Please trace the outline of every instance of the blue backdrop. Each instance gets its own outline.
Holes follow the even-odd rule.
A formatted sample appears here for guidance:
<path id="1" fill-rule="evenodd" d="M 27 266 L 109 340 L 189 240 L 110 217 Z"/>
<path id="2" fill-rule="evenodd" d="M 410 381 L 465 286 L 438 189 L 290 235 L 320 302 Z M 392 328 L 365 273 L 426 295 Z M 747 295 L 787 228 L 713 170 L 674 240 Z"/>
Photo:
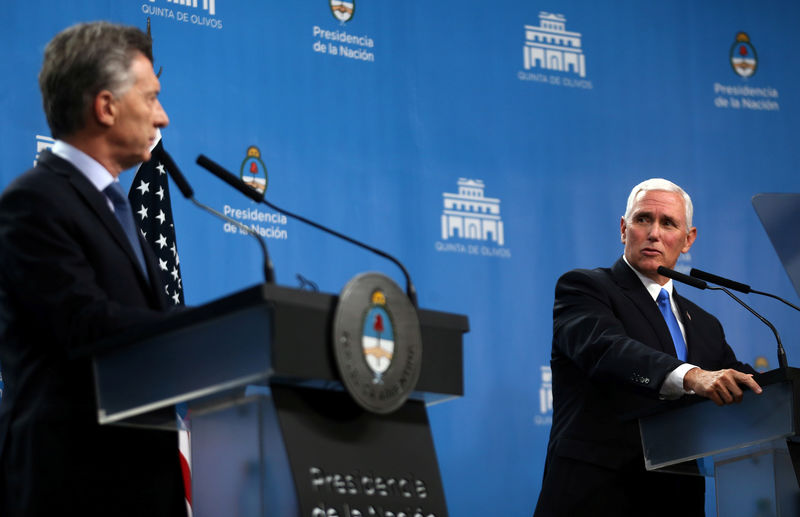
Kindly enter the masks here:
<path id="1" fill-rule="evenodd" d="M 647 177 L 662 176 L 679 183 L 693 196 L 699 239 L 678 265 L 711 270 L 796 301 L 797 297 L 750 204 L 755 192 L 800 192 L 796 39 L 800 5 L 788 0 L 749 2 L 529 0 L 405 2 L 186 0 L 77 0 L 72 2 L 12 1 L 3 4 L 0 151 L 4 157 L 0 187 L 31 166 L 39 150 L 50 142 L 36 81 L 44 45 L 57 31 L 76 22 L 102 18 L 143 27 L 151 17 L 156 67 L 162 67 L 162 101 L 172 121 L 163 132 L 165 146 L 182 166 L 200 199 L 266 234 L 280 284 L 297 286 L 297 272 L 317 283 L 323 291 L 336 292 L 356 273 L 375 269 L 403 281 L 391 264 L 251 203 L 192 163 L 202 151 L 238 174 L 266 173 L 268 199 L 394 254 L 406 263 L 418 288 L 421 307 L 468 314 L 472 330 L 465 338 L 465 397 L 429 410 L 451 516 L 530 515 L 537 499 L 551 416 L 549 360 L 553 287 L 558 276 L 570 268 L 608 266 L 620 255 L 619 222 L 630 187 Z M 198 304 L 261 281 L 261 257 L 254 243 L 184 201 L 173 189 L 173 206 L 187 303 Z M 723 296 L 680 287 L 680 291 L 720 317 L 738 357 L 767 369 L 776 366 L 774 340 L 769 330 Z M 797 316 L 774 301 L 744 297 L 771 318 L 782 333 L 791 365 L 799 358 Z M 260 162 L 247 152 L 255 145 Z"/>

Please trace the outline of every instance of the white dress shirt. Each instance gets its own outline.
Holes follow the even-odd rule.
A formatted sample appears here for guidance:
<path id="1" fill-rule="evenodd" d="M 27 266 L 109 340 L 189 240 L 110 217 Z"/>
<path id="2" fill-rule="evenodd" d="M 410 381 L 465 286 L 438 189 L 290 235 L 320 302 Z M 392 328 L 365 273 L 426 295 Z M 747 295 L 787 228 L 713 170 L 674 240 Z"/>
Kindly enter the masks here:
<path id="1" fill-rule="evenodd" d="M 50 150 L 53 154 L 69 162 L 81 172 L 99 192 L 103 193 L 106 198 L 107 203 L 113 214 L 114 208 L 113 204 L 109 198 L 105 196 L 104 191 L 109 185 L 118 180 L 111 175 L 106 168 L 89 155 L 69 144 L 58 139 Z"/>

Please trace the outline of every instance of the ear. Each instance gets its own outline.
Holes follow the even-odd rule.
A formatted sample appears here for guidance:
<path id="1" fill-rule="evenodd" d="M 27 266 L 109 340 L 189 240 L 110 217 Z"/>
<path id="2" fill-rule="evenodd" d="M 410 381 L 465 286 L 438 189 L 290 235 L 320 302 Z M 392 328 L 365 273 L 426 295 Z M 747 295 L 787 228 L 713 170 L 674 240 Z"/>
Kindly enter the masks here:
<path id="1" fill-rule="evenodd" d="M 686 241 L 684 246 L 680 252 L 685 253 L 689 251 L 697 236 L 697 231 L 696 227 L 692 227 L 687 235 Z"/>
<path id="2" fill-rule="evenodd" d="M 620 225 L 621 241 L 624 245 L 626 242 L 626 222 L 624 216 L 622 216 L 620 221 Z"/>
<path id="3" fill-rule="evenodd" d="M 92 113 L 95 120 L 99 125 L 106 127 L 111 127 L 115 123 L 117 112 L 117 108 L 114 97 L 110 91 L 106 90 L 102 90 L 95 96 L 94 100 Z"/>

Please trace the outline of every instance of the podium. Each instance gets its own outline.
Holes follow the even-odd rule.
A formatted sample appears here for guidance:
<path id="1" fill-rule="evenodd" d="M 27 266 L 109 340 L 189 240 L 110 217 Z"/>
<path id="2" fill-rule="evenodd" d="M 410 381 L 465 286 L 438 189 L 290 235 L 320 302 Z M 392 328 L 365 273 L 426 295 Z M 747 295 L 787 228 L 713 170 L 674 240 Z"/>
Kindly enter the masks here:
<path id="1" fill-rule="evenodd" d="M 219 516 L 363 515 L 393 513 L 448 515 L 425 407 L 463 395 L 462 335 L 469 330 L 466 316 L 426 310 L 418 310 L 422 339 L 422 369 L 415 390 L 400 410 L 388 415 L 377 415 L 358 408 L 342 388 L 330 341 L 337 296 L 270 285 L 259 285 L 199 307 L 176 313 L 149 329 L 136 329 L 110 340 L 93 359 L 100 424 L 176 430 L 175 403 L 188 404 L 191 426 L 193 516 Z"/>
<path id="2" fill-rule="evenodd" d="M 639 418 L 646 469 L 715 477 L 717 516 L 751 515 L 756 516 L 800 516 L 800 491 L 798 485 L 800 467 L 800 369 L 790 368 L 786 370 L 775 370 L 754 376 L 763 389 L 761 396 L 746 390 L 742 403 L 718 407 L 708 400 L 679 404 L 666 411 Z"/>

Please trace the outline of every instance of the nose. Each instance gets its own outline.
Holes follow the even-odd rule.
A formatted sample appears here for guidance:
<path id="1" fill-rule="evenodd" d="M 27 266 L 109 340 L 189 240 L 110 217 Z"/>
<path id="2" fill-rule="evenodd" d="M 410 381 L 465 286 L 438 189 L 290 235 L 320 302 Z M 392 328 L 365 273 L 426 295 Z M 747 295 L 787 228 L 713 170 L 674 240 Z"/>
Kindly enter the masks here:
<path id="1" fill-rule="evenodd" d="M 657 221 L 649 225 L 648 232 L 648 239 L 651 241 L 656 241 L 660 239 L 661 228 Z"/>
<path id="2" fill-rule="evenodd" d="M 163 107 L 159 101 L 155 101 L 157 102 L 154 124 L 157 128 L 162 128 L 166 127 L 169 123 L 169 119 Z"/>

